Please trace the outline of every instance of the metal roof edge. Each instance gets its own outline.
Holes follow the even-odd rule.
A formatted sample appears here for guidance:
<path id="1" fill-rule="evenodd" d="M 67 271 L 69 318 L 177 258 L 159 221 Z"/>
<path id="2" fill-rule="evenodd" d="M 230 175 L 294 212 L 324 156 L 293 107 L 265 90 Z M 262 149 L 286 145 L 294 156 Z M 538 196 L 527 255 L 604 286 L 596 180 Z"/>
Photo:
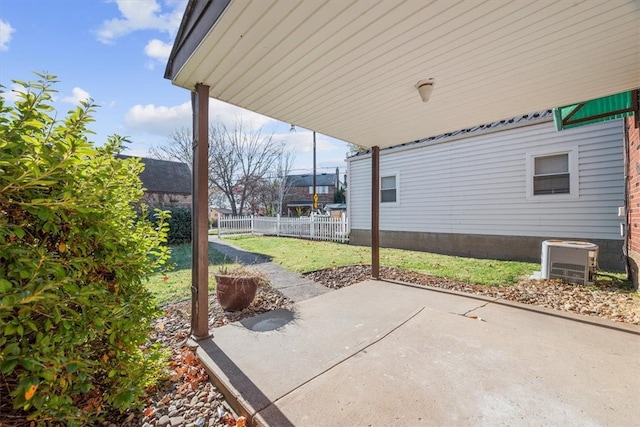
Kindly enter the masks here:
<path id="1" fill-rule="evenodd" d="M 458 130 L 397 145 L 380 149 L 380 154 L 390 151 L 396 152 L 456 141 L 477 136 L 485 135 L 523 127 L 530 126 L 553 121 L 552 109 L 549 109 L 497 121 L 465 129 Z M 365 152 L 356 154 L 346 159 L 349 162 L 371 157 L 371 150 Z"/>

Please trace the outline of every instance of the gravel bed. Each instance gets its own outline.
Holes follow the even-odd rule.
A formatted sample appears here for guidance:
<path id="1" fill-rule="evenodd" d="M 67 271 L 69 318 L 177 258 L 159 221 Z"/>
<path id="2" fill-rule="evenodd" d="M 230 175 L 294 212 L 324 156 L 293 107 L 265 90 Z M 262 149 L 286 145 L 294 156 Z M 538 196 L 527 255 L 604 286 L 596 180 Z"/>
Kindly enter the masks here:
<path id="1" fill-rule="evenodd" d="M 380 277 L 385 279 L 487 296 L 564 311 L 572 312 L 636 325 L 640 325 L 640 297 L 635 291 L 618 285 L 613 280 L 597 280 L 595 286 L 584 286 L 569 284 L 555 280 L 534 280 L 524 279 L 514 285 L 504 286 L 488 286 L 476 285 L 388 267 L 380 267 Z M 309 273 L 306 277 L 333 289 L 344 287 L 371 278 L 371 266 L 360 265 L 343 267 Z"/>
<path id="2" fill-rule="evenodd" d="M 187 342 L 190 331 L 191 300 L 166 305 L 163 307 L 165 314 L 156 320 L 154 326 L 155 332 L 151 339 L 151 343 L 160 342 L 171 350 L 169 380 L 149 395 L 147 407 L 142 411 L 113 417 L 102 424 L 106 427 L 130 426 L 135 427 L 177 426 L 188 427 L 207 427 L 241 426 L 244 421 L 237 418 L 222 395 L 210 381 L 205 370 L 196 357 L 193 349 L 188 347 Z M 215 328 L 259 314 L 280 308 L 292 308 L 293 302 L 266 283 L 259 286 L 254 302 L 247 308 L 236 313 L 222 310 L 214 294 L 209 296 L 209 328 Z"/>

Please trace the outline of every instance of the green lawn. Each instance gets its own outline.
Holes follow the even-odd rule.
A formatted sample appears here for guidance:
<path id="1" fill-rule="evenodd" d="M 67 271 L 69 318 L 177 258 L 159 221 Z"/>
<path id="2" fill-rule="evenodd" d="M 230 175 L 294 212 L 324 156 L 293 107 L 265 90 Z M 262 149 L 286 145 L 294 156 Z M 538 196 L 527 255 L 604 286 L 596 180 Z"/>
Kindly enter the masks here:
<path id="1" fill-rule="evenodd" d="M 540 264 L 534 263 L 468 258 L 442 255 L 430 253 L 396 249 L 380 248 L 380 262 L 382 266 L 394 267 L 472 283 L 488 285 L 503 285 L 515 283 L 523 276 L 527 276 L 540 269 Z M 274 262 L 288 269 L 301 273 L 334 267 L 371 263 L 371 248 L 330 242 L 301 240 L 301 239 L 254 236 L 228 238 L 235 245 L 249 251 L 271 256 Z"/>
<path id="2" fill-rule="evenodd" d="M 160 272 L 151 275 L 147 284 L 147 288 L 151 291 L 156 298 L 159 304 L 163 304 L 188 299 L 191 295 L 190 289 L 191 285 L 191 244 L 171 246 L 172 255 L 169 264 L 173 264 L 174 268 L 168 271 Z M 232 263 L 224 255 L 210 247 L 209 250 L 209 266 L 215 266 Z M 210 291 L 214 290 L 215 282 L 210 279 Z"/>
<path id="3" fill-rule="evenodd" d="M 489 285 L 507 285 L 515 283 L 520 279 L 540 270 L 540 263 L 534 263 L 468 258 L 396 249 L 380 248 L 380 262 L 382 266 L 394 267 L 476 284 Z M 335 267 L 371 263 L 371 251 L 369 247 L 356 246 L 338 243 L 278 237 L 242 236 L 227 239 L 233 244 L 245 250 L 268 256 L 276 263 L 292 271 L 303 273 Z M 172 262 L 176 267 L 171 271 L 152 274 L 147 286 L 161 305 L 190 298 L 191 274 L 191 245 L 172 246 Z M 224 255 L 209 247 L 210 266 L 217 266 L 231 263 Z M 621 273 L 606 272 L 604 276 L 599 276 L 599 280 L 609 280 L 624 281 L 625 275 Z M 213 291 L 215 284 L 211 279 L 209 290 Z"/>

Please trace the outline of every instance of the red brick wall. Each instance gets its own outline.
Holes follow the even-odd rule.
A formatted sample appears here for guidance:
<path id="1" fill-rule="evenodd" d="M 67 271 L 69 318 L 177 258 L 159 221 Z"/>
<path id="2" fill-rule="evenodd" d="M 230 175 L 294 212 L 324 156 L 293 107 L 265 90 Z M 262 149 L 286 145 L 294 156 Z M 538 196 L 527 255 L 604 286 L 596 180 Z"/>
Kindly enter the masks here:
<path id="1" fill-rule="evenodd" d="M 634 283 L 638 288 L 638 266 L 640 263 L 640 128 L 635 126 L 635 117 L 632 116 L 627 118 L 625 123 L 628 137 L 628 144 L 627 149 L 628 153 L 627 201 L 628 241 L 628 254 L 633 276 Z"/>
<path id="2" fill-rule="evenodd" d="M 285 206 L 292 201 L 307 201 L 312 202 L 313 198 L 313 194 L 309 194 L 309 187 L 291 187 L 288 191 L 284 201 Z M 329 186 L 328 190 L 329 190 L 328 194 L 318 194 L 319 202 L 319 206 L 323 206 L 328 203 L 334 203 L 335 186 Z"/>

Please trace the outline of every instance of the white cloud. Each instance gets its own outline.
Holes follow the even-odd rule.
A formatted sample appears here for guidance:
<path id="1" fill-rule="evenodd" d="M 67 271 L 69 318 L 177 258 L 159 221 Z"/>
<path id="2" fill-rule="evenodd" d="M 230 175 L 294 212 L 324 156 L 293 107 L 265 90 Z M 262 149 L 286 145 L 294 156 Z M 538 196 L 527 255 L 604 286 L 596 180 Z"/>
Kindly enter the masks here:
<path id="1" fill-rule="evenodd" d="M 115 0 L 122 17 L 103 21 L 100 27 L 96 32 L 97 37 L 100 42 L 107 44 L 111 44 L 118 38 L 139 30 L 156 30 L 168 33 L 171 37 L 176 33 L 181 21 L 186 2 L 185 0 L 177 1 L 171 0 L 164 3 L 171 9 L 163 13 L 161 5 L 157 0 Z"/>
<path id="2" fill-rule="evenodd" d="M 190 101 L 173 107 L 157 106 L 153 104 L 143 105 L 138 104 L 131 108 L 125 115 L 125 123 L 133 130 L 150 134 L 167 136 L 173 131 L 186 126 L 190 126 L 192 113 Z"/>
<path id="3" fill-rule="evenodd" d="M 245 129 L 251 129 L 256 130 L 260 128 L 267 128 L 272 125 L 279 123 L 275 120 L 262 115 L 215 99 L 211 99 L 209 105 L 210 121 L 214 122 L 219 122 L 225 125 L 229 128 L 233 128 L 237 123 L 241 123 Z"/>
<path id="4" fill-rule="evenodd" d="M 0 20 L 0 51 L 7 51 L 9 48 L 9 43 L 12 38 L 12 34 L 15 30 L 9 23 Z"/>
<path id="5" fill-rule="evenodd" d="M 157 106 L 153 104 L 143 105 L 138 104 L 131 108 L 125 115 L 125 122 L 129 128 L 135 131 L 155 135 L 159 135 L 168 137 L 170 133 L 183 127 L 190 128 L 192 123 L 192 110 L 190 101 L 176 106 Z M 209 105 L 210 123 L 220 122 L 233 129 L 236 123 L 241 122 L 246 129 L 256 129 L 277 124 L 275 120 L 234 106 L 211 98 Z"/>
<path id="6" fill-rule="evenodd" d="M 172 48 L 172 44 L 163 42 L 157 39 L 152 39 L 145 47 L 145 54 L 151 58 L 161 61 L 166 61 L 169 57 Z"/>
<path id="7" fill-rule="evenodd" d="M 148 42 L 144 49 L 145 53 L 151 60 L 145 64 L 146 68 L 153 70 L 157 63 L 165 64 L 169 57 L 172 48 L 172 44 L 163 42 L 163 41 L 157 39 L 153 39 Z"/>
<path id="8" fill-rule="evenodd" d="M 63 97 L 61 100 L 62 102 L 74 104 L 78 104 L 82 101 L 88 101 L 91 97 L 89 93 L 81 88 L 75 86 L 72 91 L 72 96 Z"/>

